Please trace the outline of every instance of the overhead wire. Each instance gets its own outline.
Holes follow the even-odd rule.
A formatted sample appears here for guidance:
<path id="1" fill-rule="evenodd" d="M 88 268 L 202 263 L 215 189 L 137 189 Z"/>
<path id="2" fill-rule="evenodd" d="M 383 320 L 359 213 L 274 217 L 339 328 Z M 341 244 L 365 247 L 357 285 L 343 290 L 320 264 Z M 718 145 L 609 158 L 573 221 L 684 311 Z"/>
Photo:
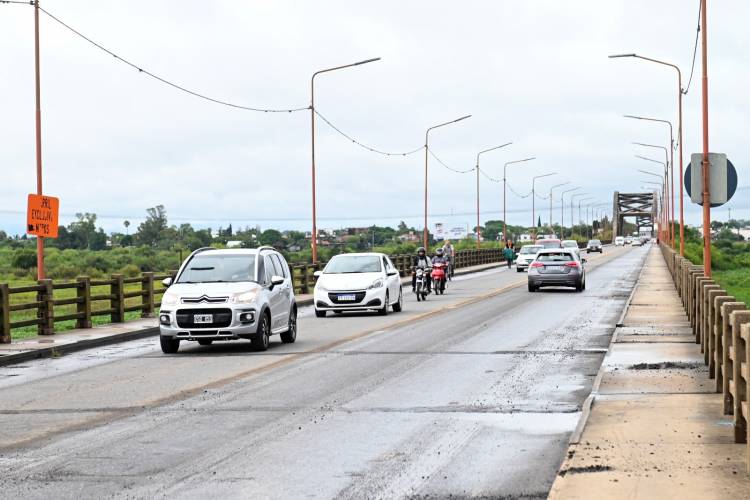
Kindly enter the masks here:
<path id="1" fill-rule="evenodd" d="M 420 146 L 416 149 L 404 152 L 389 152 L 381 150 L 365 144 L 359 141 L 350 135 L 344 132 L 319 112 L 314 110 L 315 115 L 322 119 L 326 124 L 339 134 L 348 139 L 348 140 L 362 148 L 372 152 L 386 156 L 407 156 L 423 150 L 424 146 Z"/>
<path id="2" fill-rule="evenodd" d="M 681 92 L 687 96 L 693 78 L 696 61 L 698 43 L 701 27 L 700 21 L 701 17 L 702 5 L 703 1 L 699 0 L 698 19 L 694 48 L 693 57 L 689 79 L 685 89 Z"/>
<path id="3" fill-rule="evenodd" d="M 430 155 L 441 165 L 445 168 L 456 173 L 463 174 L 471 172 L 475 170 L 475 167 L 471 167 L 470 169 L 465 170 L 461 170 L 453 168 L 448 165 L 444 162 L 429 148 L 427 148 Z"/>
<path id="4" fill-rule="evenodd" d="M 41 7 L 37 8 L 50 18 L 68 30 L 102 51 L 112 56 L 119 61 L 160 82 L 173 88 L 198 98 L 228 107 L 249 111 L 268 113 L 288 113 L 309 110 L 311 106 L 281 109 L 264 108 L 242 105 L 219 99 L 203 94 L 180 85 L 149 71 L 138 65 L 118 55 L 80 32 L 57 17 Z"/>

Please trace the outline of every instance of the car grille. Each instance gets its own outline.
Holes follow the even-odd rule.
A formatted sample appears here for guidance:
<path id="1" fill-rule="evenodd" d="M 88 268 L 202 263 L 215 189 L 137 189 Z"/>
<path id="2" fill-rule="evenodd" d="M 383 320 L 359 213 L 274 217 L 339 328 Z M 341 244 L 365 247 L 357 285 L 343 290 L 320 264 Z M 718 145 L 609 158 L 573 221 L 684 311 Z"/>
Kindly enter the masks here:
<path id="1" fill-rule="evenodd" d="M 210 304 L 216 304 L 225 303 L 228 301 L 228 297 L 209 297 L 204 295 L 200 297 L 188 297 L 182 298 L 181 302 L 185 304 L 199 304 L 203 303 Z"/>
<path id="2" fill-rule="evenodd" d="M 334 304 L 356 304 L 362 302 L 366 294 L 363 290 L 359 292 L 349 292 L 329 293 L 328 296 L 330 301 Z M 339 301 L 339 295 L 354 295 L 354 300 L 347 300 Z"/>
<path id="3" fill-rule="evenodd" d="M 232 321 L 232 311 L 229 309 L 181 309 L 176 312 L 177 325 L 181 328 L 221 328 L 228 327 Z M 211 314 L 213 317 L 213 322 L 209 323 L 200 323 L 196 324 L 194 321 L 194 315 Z"/>

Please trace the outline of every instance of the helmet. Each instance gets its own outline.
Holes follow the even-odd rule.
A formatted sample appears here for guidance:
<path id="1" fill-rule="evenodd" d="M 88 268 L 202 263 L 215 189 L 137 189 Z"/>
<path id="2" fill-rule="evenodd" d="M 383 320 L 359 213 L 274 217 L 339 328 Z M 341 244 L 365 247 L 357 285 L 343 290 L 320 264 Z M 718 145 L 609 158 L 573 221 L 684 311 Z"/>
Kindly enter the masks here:
<path id="1" fill-rule="evenodd" d="M 426 254 L 426 251 L 424 247 L 419 247 L 417 250 L 417 254 L 419 255 L 423 255 Z"/>
<path id="2" fill-rule="evenodd" d="M 442 256 L 444 253 L 444 252 L 443 248 L 438 248 L 436 251 L 436 255 L 438 256 Z"/>

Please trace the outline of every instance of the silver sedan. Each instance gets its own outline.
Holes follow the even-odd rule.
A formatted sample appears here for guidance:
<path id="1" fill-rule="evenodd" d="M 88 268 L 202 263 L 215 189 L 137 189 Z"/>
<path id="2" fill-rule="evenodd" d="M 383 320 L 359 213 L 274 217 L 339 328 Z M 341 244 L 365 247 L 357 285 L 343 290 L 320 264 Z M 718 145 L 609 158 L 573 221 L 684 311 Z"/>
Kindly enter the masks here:
<path id="1" fill-rule="evenodd" d="M 547 249 L 539 251 L 534 261 L 530 264 L 528 274 L 528 292 L 534 292 L 542 287 L 551 286 L 558 286 L 573 287 L 579 292 L 585 289 L 585 270 L 584 265 L 587 259 L 581 259 L 576 249 Z"/>

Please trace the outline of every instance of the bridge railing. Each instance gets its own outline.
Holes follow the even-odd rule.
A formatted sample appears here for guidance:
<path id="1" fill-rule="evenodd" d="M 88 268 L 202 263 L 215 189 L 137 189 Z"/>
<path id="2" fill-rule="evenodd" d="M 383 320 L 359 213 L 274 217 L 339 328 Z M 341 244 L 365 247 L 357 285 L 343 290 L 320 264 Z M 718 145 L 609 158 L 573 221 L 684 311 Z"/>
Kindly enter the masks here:
<path id="1" fill-rule="evenodd" d="M 175 276 L 176 270 L 160 274 L 146 272 L 136 277 L 126 277 L 121 274 L 113 274 L 109 278 L 95 279 L 84 276 L 72 281 L 63 282 L 46 279 L 29 286 L 12 286 L 0 282 L 0 343 L 11 343 L 11 332 L 23 329 L 35 329 L 38 335 L 53 335 L 57 326 L 66 321 L 69 328 L 91 328 L 94 324 L 119 323 L 140 317 L 152 317 L 161 305 L 161 297 L 166 289 L 160 282 L 165 278 Z M 457 251 L 454 266 L 460 268 L 494 263 L 502 261 L 501 249 L 474 249 Z M 324 267 L 325 263 L 312 264 L 290 264 L 296 294 L 311 294 L 315 284 L 314 272 Z M 403 277 L 410 274 L 413 256 L 405 254 L 389 256 Z"/>
<path id="2" fill-rule="evenodd" d="M 745 303 L 728 294 L 717 282 L 704 274 L 703 266 L 695 265 L 666 245 L 660 244 L 661 250 L 685 309 L 695 338 L 695 343 L 700 345 L 709 374 L 709 378 L 715 381 L 714 390 L 723 395 L 725 415 L 733 415 L 733 427 L 735 443 L 748 443 L 748 457 L 750 457 L 750 357 L 750 311 Z M 748 460 L 748 472 L 750 472 L 750 460 Z"/>

